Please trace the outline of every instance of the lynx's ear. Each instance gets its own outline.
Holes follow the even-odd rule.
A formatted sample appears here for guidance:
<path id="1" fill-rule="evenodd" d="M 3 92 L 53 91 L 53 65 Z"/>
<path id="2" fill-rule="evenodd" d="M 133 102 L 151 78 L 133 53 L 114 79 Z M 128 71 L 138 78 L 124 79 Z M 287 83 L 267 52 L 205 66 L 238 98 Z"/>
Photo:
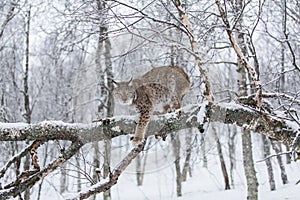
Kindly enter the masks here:
<path id="1" fill-rule="evenodd" d="M 132 86 L 132 82 L 133 78 L 131 76 L 131 78 L 128 82 L 128 86 Z"/>
<path id="2" fill-rule="evenodd" d="M 111 80 L 113 84 L 113 87 L 116 88 L 120 85 L 117 84 L 119 83 L 114 80 L 112 78 Z"/>

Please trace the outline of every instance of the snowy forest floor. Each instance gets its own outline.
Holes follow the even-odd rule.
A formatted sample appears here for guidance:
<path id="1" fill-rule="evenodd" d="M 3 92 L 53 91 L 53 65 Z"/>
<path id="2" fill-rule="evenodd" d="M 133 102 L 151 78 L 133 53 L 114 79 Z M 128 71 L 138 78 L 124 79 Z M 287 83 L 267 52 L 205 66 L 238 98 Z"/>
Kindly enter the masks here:
<path id="1" fill-rule="evenodd" d="M 236 161 L 236 167 L 234 171 L 234 188 L 225 191 L 224 182 L 218 156 L 215 149 L 215 144 L 209 147 L 207 155 L 208 161 L 208 168 L 203 168 L 203 162 L 200 158 L 199 153 L 192 158 L 192 178 L 188 174 L 187 181 L 182 183 L 182 197 L 177 197 L 176 192 L 176 174 L 172 152 L 170 143 L 161 141 L 153 145 L 147 151 L 147 161 L 144 179 L 142 186 L 137 186 L 136 173 L 136 162 L 131 163 L 124 173 L 120 177 L 118 183 L 112 187 L 112 200 L 119 200 L 186 200 L 214 200 L 241 200 L 247 198 L 247 190 L 243 168 L 241 149 L 241 139 L 239 135 L 237 138 Z M 299 199 L 300 193 L 299 186 L 295 184 L 300 178 L 300 162 L 292 162 L 291 164 L 285 165 L 289 183 L 283 186 L 280 176 L 280 171 L 278 166 L 276 157 L 272 157 L 272 162 L 276 186 L 276 191 L 270 191 L 268 179 L 268 175 L 265 162 L 256 162 L 255 166 L 259 183 L 259 199 L 264 200 L 294 200 Z M 56 188 L 60 185 L 55 183 L 59 178 L 55 175 L 50 175 L 44 183 L 44 188 L 49 188 L 42 192 L 44 197 L 46 196 L 45 200 L 52 199 L 65 199 L 72 195 L 71 191 L 67 194 L 60 195 Z M 118 162 L 120 157 L 124 156 L 130 149 L 130 145 L 118 147 L 117 141 L 113 142 L 114 149 L 112 159 L 112 167 Z M 253 133 L 254 160 L 258 161 L 262 159 L 261 145 L 260 135 Z M 224 153 L 226 159 L 227 169 L 229 174 L 228 159 L 226 145 L 223 145 Z M 102 194 L 98 194 L 96 199 L 103 199 Z M 74 190 L 76 192 L 76 184 L 73 184 Z M 141 156 L 146 157 L 145 151 Z M 124 138 L 119 141 L 125 141 Z"/>

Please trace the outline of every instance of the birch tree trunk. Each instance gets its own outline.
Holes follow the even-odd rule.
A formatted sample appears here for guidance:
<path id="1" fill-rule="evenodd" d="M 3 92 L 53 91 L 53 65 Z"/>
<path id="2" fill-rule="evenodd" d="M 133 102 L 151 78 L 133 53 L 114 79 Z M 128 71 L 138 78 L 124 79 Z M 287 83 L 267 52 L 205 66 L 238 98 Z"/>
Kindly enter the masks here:
<path id="1" fill-rule="evenodd" d="M 26 36 L 25 45 L 25 67 L 23 81 L 23 88 L 24 102 L 25 114 L 23 115 L 25 119 L 26 123 L 30 124 L 31 122 L 31 112 L 29 92 L 29 82 L 28 84 L 29 76 L 29 56 L 30 58 L 29 51 L 29 43 L 30 31 L 31 11 L 31 5 L 29 5 L 26 15 L 26 19 L 25 32 Z M 27 154 L 24 163 L 24 171 L 25 171 L 29 170 L 30 166 L 30 158 L 29 154 Z M 30 189 L 26 189 L 24 193 L 24 200 L 29 200 L 30 198 Z"/>
<path id="2" fill-rule="evenodd" d="M 217 149 L 220 161 L 222 173 L 223 175 L 225 186 L 225 190 L 229 190 L 230 189 L 229 178 L 227 171 L 225 162 L 224 157 L 222 151 L 221 143 L 217 134 L 217 130 L 215 126 L 216 125 L 212 125 L 212 133 L 215 140 L 216 141 Z"/>
<path id="3" fill-rule="evenodd" d="M 286 173 L 284 164 L 282 160 L 282 157 L 280 155 L 276 156 L 277 158 L 278 164 L 280 169 L 282 182 L 283 184 L 287 184 L 288 182 L 288 180 L 287 173 Z M 271 141 L 272 146 L 276 154 L 280 154 L 282 151 L 281 144 L 277 143 L 278 142 Z"/>
<path id="4" fill-rule="evenodd" d="M 247 193 L 247 200 L 257 200 L 258 198 L 258 183 L 254 166 L 252 149 L 251 132 L 247 130 L 243 130 L 242 136 L 243 154 L 243 161 L 244 167 L 247 183 L 247 188 L 248 186 Z"/>
<path id="5" fill-rule="evenodd" d="M 105 118 L 108 117 L 112 117 L 114 112 L 114 101 L 112 92 L 113 90 L 113 84 L 112 82 L 113 78 L 111 58 L 111 43 L 108 37 L 108 32 L 107 34 L 108 28 L 103 24 L 99 24 L 99 33 L 96 60 L 100 89 L 99 97 L 100 101 L 98 108 L 99 117 Z M 111 173 L 110 169 L 111 151 L 111 138 L 106 137 L 104 141 L 104 151 L 103 156 L 104 154 L 103 169 L 103 175 L 102 173 L 103 178 L 107 178 Z M 97 0 L 97 4 L 99 15 L 107 12 L 107 2 L 103 0 Z M 110 190 L 106 190 L 108 191 L 104 191 L 103 196 L 104 200 L 111 200 L 111 195 Z M 102 62 L 102 56 L 104 56 L 104 62 Z M 98 148 L 95 146 L 99 144 L 94 144 L 95 148 Z M 101 166 L 97 166 L 98 169 Z M 102 21 L 99 23 L 103 23 Z"/>
<path id="6" fill-rule="evenodd" d="M 206 153 L 206 149 L 205 136 L 203 132 L 202 131 L 198 131 L 200 132 L 200 138 L 201 136 L 200 141 L 201 151 L 203 162 L 203 166 L 204 168 L 208 168 L 208 162 Z"/>
<path id="7" fill-rule="evenodd" d="M 139 153 L 139 155 L 137 155 L 136 160 L 136 171 L 137 185 L 140 186 L 141 186 L 143 182 L 143 178 L 142 165 L 142 157 Z"/>
<path id="8" fill-rule="evenodd" d="M 113 117 L 114 113 L 114 105 L 113 92 L 112 94 L 113 88 L 113 82 L 112 84 L 113 76 L 112 70 L 111 55 L 111 44 L 110 39 L 106 36 L 108 36 L 107 33 L 108 29 L 106 27 L 104 28 L 106 40 L 105 41 L 105 59 L 106 73 L 107 81 L 106 79 L 107 85 L 107 95 L 108 97 L 106 105 L 107 111 L 106 117 Z M 110 170 L 111 150 L 111 138 L 107 138 L 104 142 L 105 156 L 104 160 L 104 171 L 103 175 L 105 178 L 109 176 L 111 172 Z M 111 198 L 111 194 L 110 190 L 108 190 L 103 193 L 104 197 L 104 200 L 110 200 Z M 107 165 L 105 165 L 106 162 Z"/>
<path id="9" fill-rule="evenodd" d="M 280 86 L 279 89 L 281 90 L 279 91 L 284 93 L 285 89 L 286 81 L 284 70 L 285 72 L 285 46 L 283 42 L 281 45 L 281 69 L 280 82 Z M 286 0 L 282 0 L 283 13 L 282 18 L 282 29 L 283 33 L 286 33 L 287 31 L 287 26 L 286 22 L 287 18 L 287 9 Z M 290 154 L 286 154 L 286 163 L 289 164 L 291 163 L 291 156 Z M 290 150 L 289 146 L 286 146 L 288 152 Z"/>
<path id="10" fill-rule="evenodd" d="M 267 168 L 269 180 L 270 190 L 272 191 L 276 189 L 276 187 L 274 177 L 273 169 L 272 164 L 270 159 L 266 159 L 265 161 Z M 262 135 L 263 147 L 264 153 L 264 157 L 266 157 L 270 155 L 271 154 L 270 151 L 270 142 L 266 136 L 264 135 Z"/>
<path id="11" fill-rule="evenodd" d="M 228 126 L 228 133 L 229 137 L 228 144 L 229 151 L 230 169 L 230 178 L 231 188 L 234 188 L 235 184 L 234 181 L 234 177 L 233 173 L 236 165 L 235 159 L 236 157 L 235 149 L 236 150 L 235 140 L 237 133 L 237 128 L 235 126 L 231 128 L 232 127 Z"/>
<path id="12" fill-rule="evenodd" d="M 243 162 L 246 178 L 248 190 L 247 195 L 248 200 L 258 200 L 258 182 L 254 165 L 253 156 L 252 141 L 251 132 L 242 128 L 242 135 L 243 157 Z M 244 57 L 247 56 L 247 49 L 243 32 L 243 14 L 242 16 L 243 8 L 243 0 L 235 0 L 235 12 L 240 14 L 235 16 L 237 21 L 236 26 L 237 33 L 236 37 L 237 45 L 239 45 L 240 50 Z M 247 96 L 248 94 L 247 89 L 248 91 L 247 84 L 247 77 L 244 65 L 244 62 L 239 56 L 238 61 L 238 66 L 237 70 L 238 74 L 238 84 L 239 94 L 243 96 Z"/>
<path id="13" fill-rule="evenodd" d="M 186 155 L 182 171 L 182 181 L 186 181 L 187 179 L 187 174 L 189 171 L 191 176 L 191 171 L 190 160 L 192 152 L 192 134 L 188 132 L 187 132 L 185 136 L 186 140 L 186 142 L 185 146 L 186 150 L 185 149 L 186 154 L 184 155 Z"/>
<path id="14" fill-rule="evenodd" d="M 76 181 L 77 185 L 77 192 L 80 192 L 81 190 L 81 173 L 78 169 L 76 173 L 77 177 L 76 177 L 77 179 L 77 183 Z M 79 154 L 76 154 L 75 157 L 75 162 L 78 168 L 80 169 L 80 164 L 81 166 L 80 162 L 80 158 Z"/>
<path id="15" fill-rule="evenodd" d="M 182 181 L 180 165 L 180 148 L 181 144 L 180 143 L 180 139 L 178 134 L 171 134 L 172 144 L 174 156 L 175 161 L 174 162 L 176 174 L 176 192 L 178 197 L 182 196 Z"/>
<path id="16" fill-rule="evenodd" d="M 60 170 L 60 190 L 59 188 L 60 194 L 63 194 L 67 189 L 67 163 L 65 163 L 61 165 Z"/>

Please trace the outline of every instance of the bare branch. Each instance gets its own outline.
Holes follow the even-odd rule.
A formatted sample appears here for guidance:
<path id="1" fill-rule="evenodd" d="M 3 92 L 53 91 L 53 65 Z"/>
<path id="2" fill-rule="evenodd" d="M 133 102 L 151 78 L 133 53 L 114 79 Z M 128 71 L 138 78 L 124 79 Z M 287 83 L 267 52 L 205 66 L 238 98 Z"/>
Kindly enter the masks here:
<path id="1" fill-rule="evenodd" d="M 0 39 L 2 38 L 5 28 L 9 22 L 10 21 L 14 18 L 15 14 L 15 10 L 18 3 L 18 0 L 14 0 L 16 1 L 13 1 L 10 3 L 10 7 L 5 19 L 4 20 L 0 27 L 1 27 L 0 30 Z"/>
<path id="2" fill-rule="evenodd" d="M 173 2 L 175 5 L 178 11 L 181 18 L 181 20 L 184 26 L 188 31 L 188 35 L 191 45 L 192 51 L 195 57 L 195 64 L 197 67 L 202 76 L 204 84 L 205 84 L 205 88 L 203 92 L 203 93 L 205 97 L 209 102 L 213 102 L 213 96 L 211 87 L 211 83 L 210 83 L 207 71 L 201 64 L 200 59 L 200 53 L 195 36 L 194 35 L 193 30 L 190 23 L 187 15 L 184 10 L 184 9 L 180 0 L 174 0 Z"/>
<path id="3" fill-rule="evenodd" d="M 219 0 L 216 0 L 215 2 L 217 6 L 221 16 L 223 22 L 225 26 L 226 31 L 233 48 L 237 55 L 248 72 L 251 78 L 255 85 L 257 90 L 256 95 L 256 99 L 258 107 L 261 108 L 262 104 L 262 88 L 261 83 L 259 79 L 259 77 L 256 73 L 254 67 L 251 66 L 247 61 L 233 35 L 232 28 L 228 20 L 225 12 Z"/>
<path id="4" fill-rule="evenodd" d="M 256 161 L 256 163 L 263 162 L 267 160 L 273 158 L 271 157 L 276 157 L 282 155 L 290 154 L 293 152 L 290 151 L 286 151 L 288 152 L 282 152 L 278 154 L 276 154 L 270 155 L 266 157 L 263 159 Z"/>
<path id="5" fill-rule="evenodd" d="M 109 179 L 107 182 L 103 183 L 100 182 L 92 186 L 86 190 L 79 193 L 74 197 L 73 197 L 68 200 L 86 199 L 92 195 L 106 191 L 111 188 L 111 187 L 117 183 L 118 179 L 121 174 L 127 167 L 138 154 L 143 150 L 146 143 L 146 140 L 141 143 L 140 143 L 130 151 L 130 153 L 118 164 L 110 175 Z"/>
<path id="6" fill-rule="evenodd" d="M 70 147 L 64 152 L 62 152 L 60 156 L 49 164 L 42 170 L 34 174 L 28 178 L 24 180 L 18 179 L 13 183 L 6 186 L 5 185 L 3 190 L 0 190 L 0 199 L 7 199 L 10 197 L 14 197 L 23 192 L 27 189 L 30 188 L 36 184 L 37 182 L 41 180 L 50 173 L 53 172 L 56 168 L 69 159 L 75 154 L 77 153 L 79 149 L 83 146 L 83 143 L 77 141 L 72 143 Z"/>
<path id="7" fill-rule="evenodd" d="M 17 162 L 21 160 L 22 156 L 23 157 L 36 146 L 41 144 L 41 141 L 34 141 L 33 143 L 24 149 L 19 153 L 11 158 L 2 168 L 0 171 L 0 177 L 1 179 L 4 175 L 6 171 L 12 164 Z"/>
<path id="8" fill-rule="evenodd" d="M 284 93 L 262 93 L 262 97 L 265 98 L 283 98 L 288 100 L 298 105 L 300 105 L 300 100 L 295 97 L 288 95 Z M 250 95 L 246 97 L 239 97 L 239 100 L 245 100 L 255 97 L 255 95 Z"/>

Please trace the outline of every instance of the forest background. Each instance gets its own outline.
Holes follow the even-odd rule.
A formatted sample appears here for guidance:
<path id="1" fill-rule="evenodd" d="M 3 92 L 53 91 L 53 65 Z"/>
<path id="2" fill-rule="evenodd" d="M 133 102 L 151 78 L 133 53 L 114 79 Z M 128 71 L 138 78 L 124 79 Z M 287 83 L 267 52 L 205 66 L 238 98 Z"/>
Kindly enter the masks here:
<path id="1" fill-rule="evenodd" d="M 121 182 L 119 188 L 133 182 L 131 191 L 139 190 L 142 197 L 132 197 L 148 199 L 174 199 L 178 196 L 188 196 L 190 192 L 201 196 L 207 191 L 235 190 L 238 198 L 256 199 L 268 190 L 273 191 L 282 188 L 294 188 L 299 178 L 299 164 L 292 161 L 297 158 L 300 147 L 299 127 L 300 83 L 300 48 L 300 3 L 296 0 L 235 0 L 221 1 L 203 0 L 199 1 L 159 0 L 148 1 L 88 0 L 37 1 L 25 0 L 0 1 L 0 123 L 1 154 L 0 159 L 0 198 L 32 199 L 61 198 L 125 199 L 131 195 L 108 189 L 117 182 L 118 178 L 127 177 L 128 181 Z M 137 77 L 155 67 L 167 65 L 181 66 L 191 79 L 191 88 L 184 99 L 185 107 L 181 115 L 175 113 L 153 118 L 153 124 L 149 129 L 150 135 L 156 131 L 160 133 L 159 139 L 149 136 L 146 143 L 133 147 L 129 139 L 135 125 L 136 113 L 127 107 L 115 104 L 112 95 L 112 79 L 119 81 Z M 145 194 L 154 183 L 158 186 L 154 192 Z M 271 155 L 283 153 L 279 156 L 263 159 Z M 284 198 L 289 198 L 290 193 L 284 193 Z"/>

